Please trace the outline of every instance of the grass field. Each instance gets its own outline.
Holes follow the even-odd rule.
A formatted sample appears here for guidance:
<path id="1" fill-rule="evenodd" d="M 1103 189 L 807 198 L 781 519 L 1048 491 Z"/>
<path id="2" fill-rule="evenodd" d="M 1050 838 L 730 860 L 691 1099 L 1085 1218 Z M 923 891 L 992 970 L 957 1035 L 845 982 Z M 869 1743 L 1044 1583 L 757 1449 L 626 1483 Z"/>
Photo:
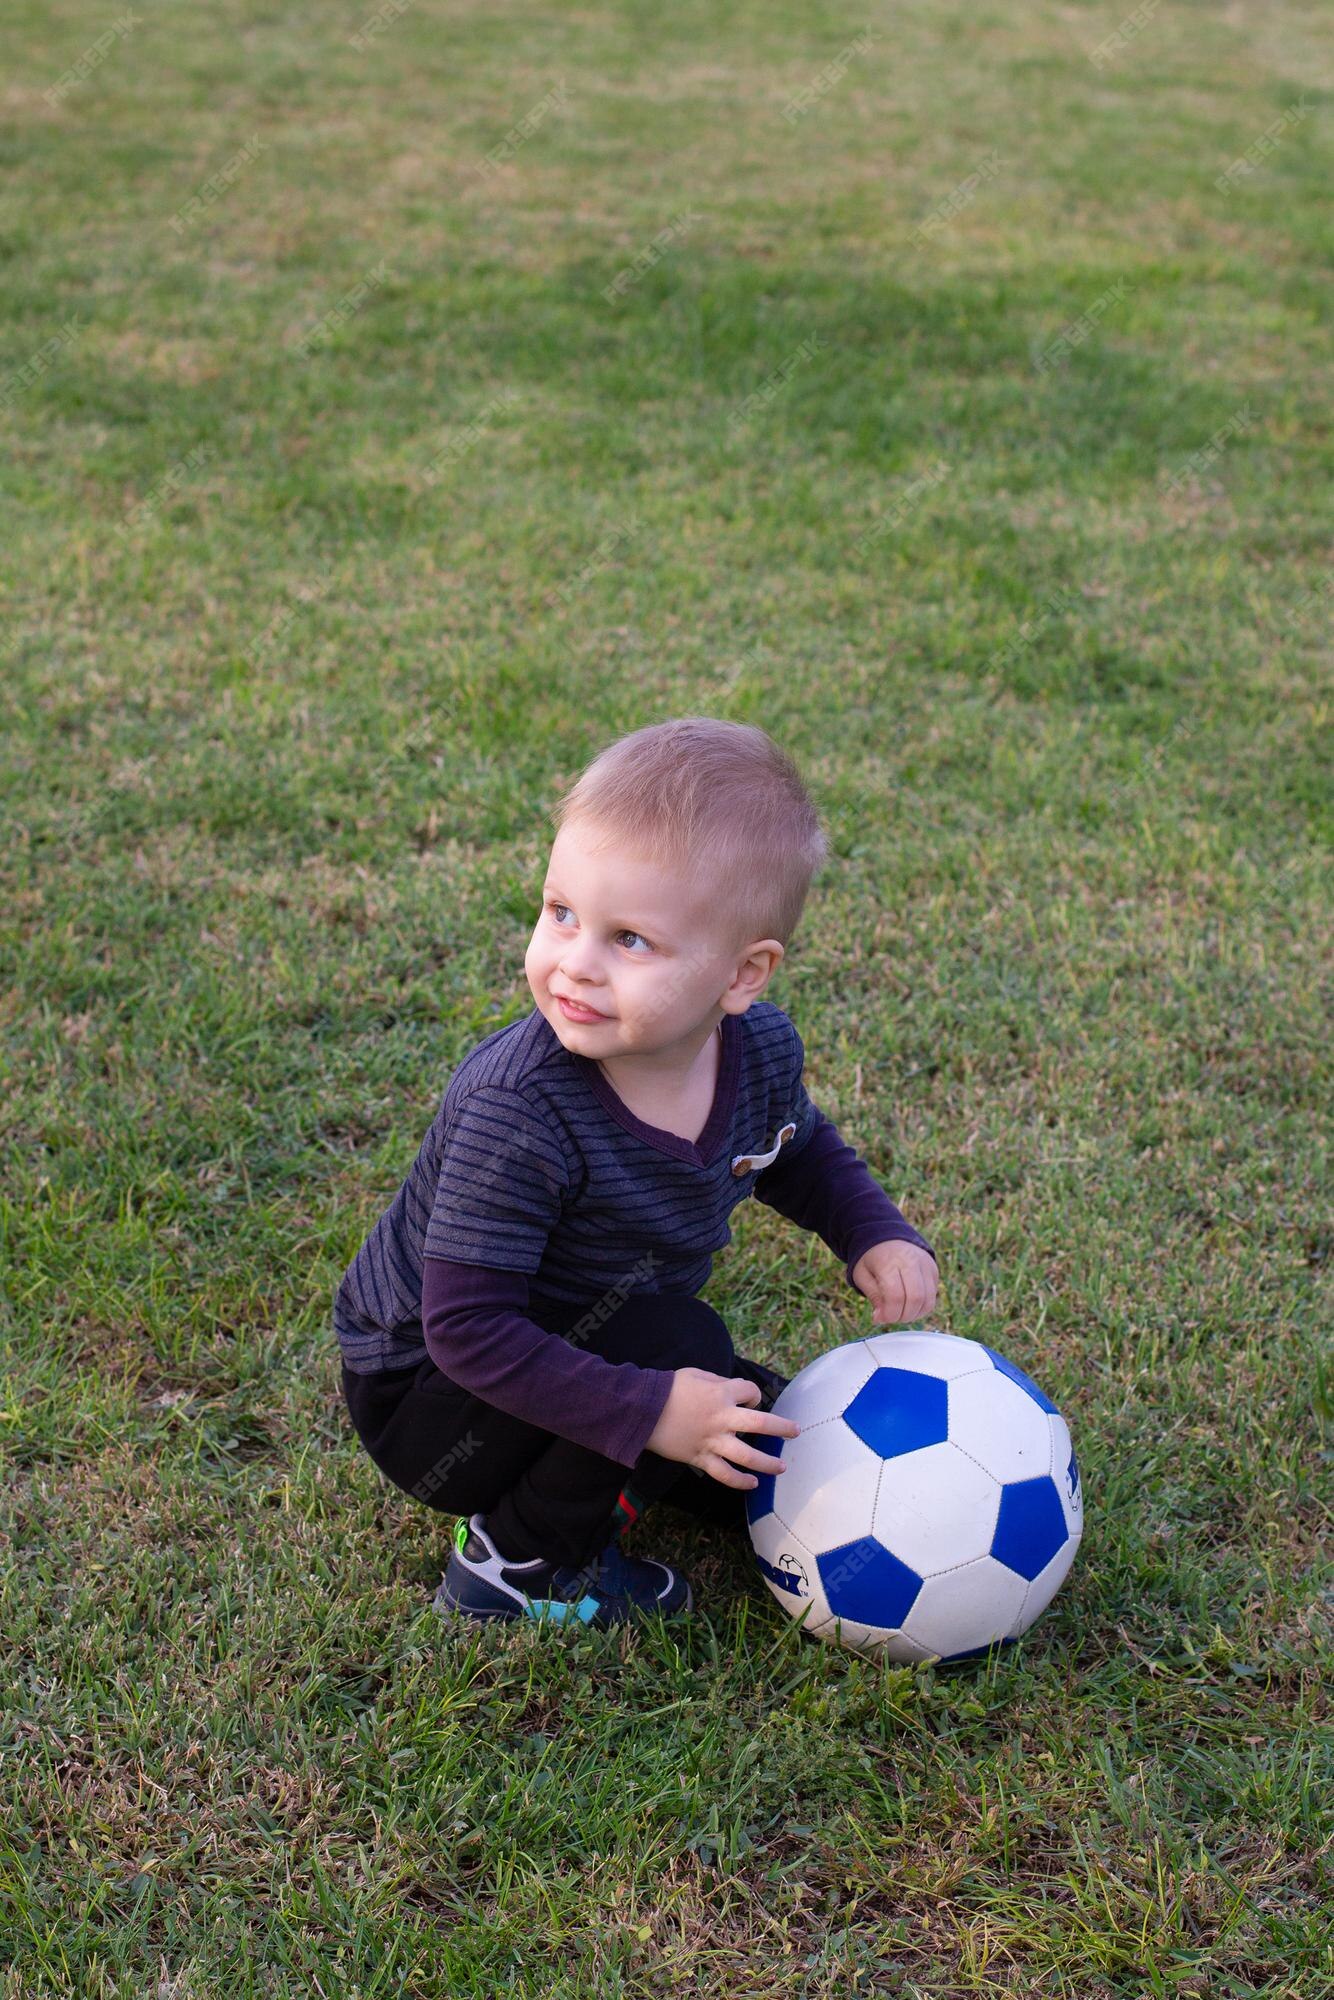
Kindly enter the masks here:
<path id="1" fill-rule="evenodd" d="M 0 1991 L 5 1996 L 524 1996 L 840 2000 L 856 1995 L 1331 1995 L 1330 1866 L 1328 1212 L 1330 438 L 1328 17 L 1314 2 L 911 0 L 893 9 L 769 6 L 159 5 L 136 16 L 71 0 L 19 10 L 6 67 L 0 342 L 3 636 L 3 1670 Z M 532 1003 L 522 975 L 557 791 L 614 734 L 692 710 L 759 722 L 799 758 L 835 845 L 771 995 L 799 1024 L 810 1088 L 941 1256 L 940 1324 L 1007 1351 L 1068 1411 L 1086 1478 L 1087 1530 L 1072 1580 L 1020 1648 L 982 1668 L 909 1672 L 802 1640 L 748 1563 L 674 1511 L 648 1515 L 629 1546 L 681 1560 L 708 1615 L 637 1634 L 446 1636 L 428 1606 L 453 1526 L 384 1483 L 355 1442 L 338 1390 L 331 1289 L 408 1166 L 461 1056 Z M 871 1324 L 824 1244 L 748 1203 L 708 1289 L 739 1345 L 791 1370 Z"/>

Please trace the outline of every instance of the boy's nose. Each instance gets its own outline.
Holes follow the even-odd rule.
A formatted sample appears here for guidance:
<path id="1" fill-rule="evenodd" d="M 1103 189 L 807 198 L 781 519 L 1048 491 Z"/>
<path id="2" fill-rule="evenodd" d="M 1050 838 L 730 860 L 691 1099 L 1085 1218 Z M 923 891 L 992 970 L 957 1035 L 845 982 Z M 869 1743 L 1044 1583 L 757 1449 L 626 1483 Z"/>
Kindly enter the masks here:
<path id="1" fill-rule="evenodd" d="M 559 963 L 558 971 L 573 989 L 583 984 L 597 984 L 597 970 L 594 953 L 589 950 L 566 951 Z"/>

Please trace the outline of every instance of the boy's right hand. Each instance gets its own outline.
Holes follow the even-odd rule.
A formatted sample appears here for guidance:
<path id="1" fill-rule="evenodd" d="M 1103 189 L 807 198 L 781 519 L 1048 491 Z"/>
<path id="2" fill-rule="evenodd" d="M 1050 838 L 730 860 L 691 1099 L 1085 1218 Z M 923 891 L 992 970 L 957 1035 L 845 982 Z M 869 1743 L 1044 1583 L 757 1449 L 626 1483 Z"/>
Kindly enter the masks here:
<path id="1" fill-rule="evenodd" d="M 785 1468 L 781 1458 L 741 1442 L 738 1432 L 762 1432 L 785 1438 L 799 1436 L 800 1426 L 790 1419 L 755 1409 L 762 1396 L 758 1384 L 745 1378 L 725 1378 L 693 1366 L 675 1370 L 672 1390 L 645 1447 L 664 1458 L 697 1467 L 727 1486 L 749 1491 L 759 1484 L 757 1478 L 738 1471 L 736 1467 L 753 1467 L 757 1473 L 781 1473 Z"/>

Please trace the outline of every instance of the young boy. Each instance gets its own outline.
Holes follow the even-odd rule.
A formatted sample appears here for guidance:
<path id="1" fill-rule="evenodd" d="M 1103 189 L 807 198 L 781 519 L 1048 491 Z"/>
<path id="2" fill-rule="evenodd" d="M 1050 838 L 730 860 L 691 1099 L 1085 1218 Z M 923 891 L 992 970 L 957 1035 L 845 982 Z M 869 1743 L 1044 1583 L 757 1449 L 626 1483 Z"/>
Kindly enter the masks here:
<path id="1" fill-rule="evenodd" d="M 805 1092 L 802 1041 L 787 1015 L 760 996 L 783 956 L 828 843 L 793 761 L 756 726 L 692 715 L 640 729 L 605 748 L 560 802 L 540 910 L 524 964 L 536 1009 L 484 1039 L 459 1063 L 408 1177 L 340 1280 L 333 1308 L 351 1422 L 379 1470 L 413 1497 L 461 1519 L 435 1605 L 446 1616 L 477 1620 L 543 1615 L 600 1626 L 692 1608 L 691 1584 L 665 1563 L 625 1556 L 619 1533 L 658 1498 L 744 1534 L 746 1491 L 783 1462 L 750 1438 L 792 1438 L 799 1428 L 771 1411 L 787 1378 L 734 1352 L 726 1324 L 699 1296 L 735 1204 L 751 1194 L 825 1240 L 882 1325 L 929 1315 L 937 1297 L 935 1256 Z"/>

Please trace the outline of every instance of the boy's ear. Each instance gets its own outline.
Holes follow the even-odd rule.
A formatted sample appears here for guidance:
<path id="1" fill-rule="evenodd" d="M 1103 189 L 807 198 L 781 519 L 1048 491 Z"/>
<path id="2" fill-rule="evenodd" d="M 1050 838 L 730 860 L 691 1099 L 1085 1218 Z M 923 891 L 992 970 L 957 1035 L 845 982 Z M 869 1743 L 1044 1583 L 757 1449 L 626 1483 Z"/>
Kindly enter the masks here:
<path id="1" fill-rule="evenodd" d="M 737 972 L 729 989 L 730 993 L 749 1002 L 759 997 L 785 955 L 784 946 L 778 940 L 770 938 L 758 941 L 748 948 L 744 956 L 738 963 Z"/>

